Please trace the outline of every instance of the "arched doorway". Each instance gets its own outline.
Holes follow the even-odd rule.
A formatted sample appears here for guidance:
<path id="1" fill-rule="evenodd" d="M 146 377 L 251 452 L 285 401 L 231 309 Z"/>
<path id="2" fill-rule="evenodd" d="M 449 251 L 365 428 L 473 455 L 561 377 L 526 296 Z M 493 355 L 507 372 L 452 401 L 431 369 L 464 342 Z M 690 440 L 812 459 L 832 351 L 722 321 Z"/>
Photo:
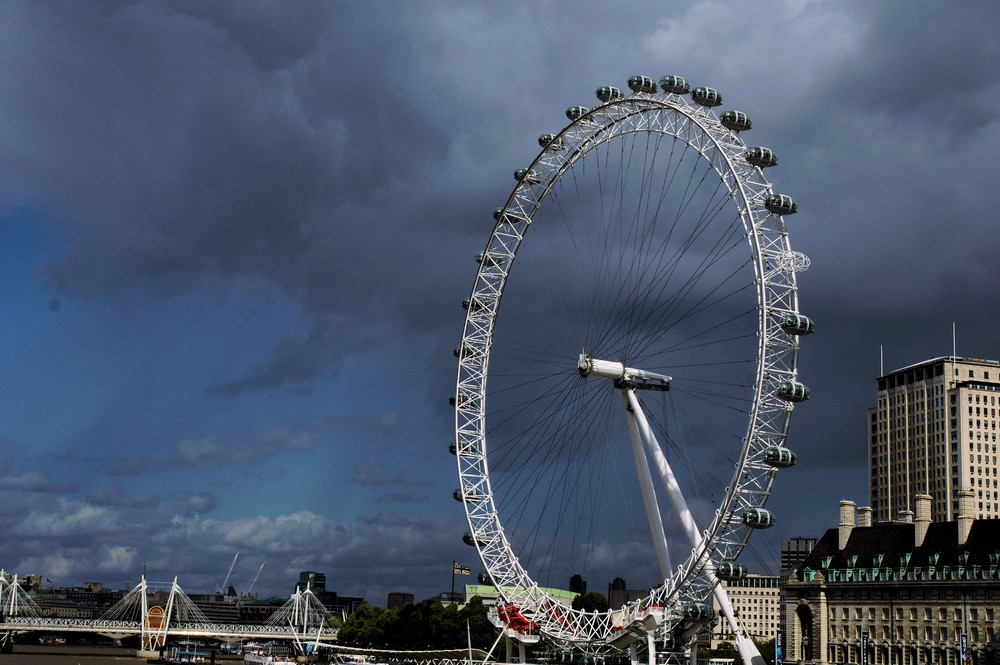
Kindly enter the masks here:
<path id="1" fill-rule="evenodd" d="M 815 656 L 813 652 L 815 643 L 813 632 L 813 614 L 810 608 L 807 604 L 800 604 L 796 610 L 796 616 L 798 623 L 799 633 L 801 637 L 800 644 L 800 660 L 805 661 L 814 660 Z"/>

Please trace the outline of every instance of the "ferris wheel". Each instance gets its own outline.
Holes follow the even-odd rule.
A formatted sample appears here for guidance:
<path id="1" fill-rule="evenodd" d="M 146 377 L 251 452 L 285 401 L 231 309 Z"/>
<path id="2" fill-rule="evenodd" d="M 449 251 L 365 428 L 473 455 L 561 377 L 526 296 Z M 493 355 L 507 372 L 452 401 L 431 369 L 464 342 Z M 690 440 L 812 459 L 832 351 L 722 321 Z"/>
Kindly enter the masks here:
<path id="1" fill-rule="evenodd" d="M 722 96 L 710 87 L 692 89 L 684 78 L 632 76 L 629 95 L 612 86 L 598 87 L 596 106 L 567 108 L 568 123 L 560 132 L 539 136 L 540 151 L 530 164 L 514 173 L 515 185 L 503 206 L 496 209 L 488 243 L 475 257 L 478 268 L 466 309 L 454 396 L 458 490 L 470 526 L 464 541 L 475 548 L 485 569 L 480 580 L 497 588 L 508 620 L 516 616 L 518 632 L 545 635 L 558 643 L 598 649 L 619 647 L 643 631 L 677 631 L 715 618 L 706 603 L 720 581 L 744 578 L 748 569 L 736 561 L 753 530 L 773 525 L 776 517 L 764 507 L 777 471 L 795 464 L 795 455 L 785 445 L 792 409 L 810 393 L 797 379 L 799 339 L 813 331 L 813 321 L 799 313 L 796 277 L 810 261 L 791 249 L 784 217 L 798 211 L 794 199 L 774 191 L 763 172 L 778 161 L 768 147 L 746 145 L 740 135 L 751 128 L 751 118 L 739 111 L 716 112 Z M 612 608 L 571 608 L 566 588 L 581 591 L 584 578 L 601 591 L 608 582 Z"/>

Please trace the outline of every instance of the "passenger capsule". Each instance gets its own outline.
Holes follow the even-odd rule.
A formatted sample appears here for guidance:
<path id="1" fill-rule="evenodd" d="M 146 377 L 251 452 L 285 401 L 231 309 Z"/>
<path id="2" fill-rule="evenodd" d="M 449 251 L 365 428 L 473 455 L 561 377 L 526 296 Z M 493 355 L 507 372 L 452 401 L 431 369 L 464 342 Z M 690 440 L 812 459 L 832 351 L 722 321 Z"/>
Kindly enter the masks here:
<path id="1" fill-rule="evenodd" d="M 569 120 L 573 121 L 577 120 L 589 112 L 590 108 L 579 106 L 572 106 L 566 109 L 566 115 Z"/>
<path id="2" fill-rule="evenodd" d="M 768 510 L 761 508 L 748 508 L 741 513 L 740 520 L 746 526 L 757 529 L 762 529 L 772 527 L 776 522 L 774 515 Z"/>
<path id="3" fill-rule="evenodd" d="M 549 147 L 555 150 L 562 150 L 565 146 L 563 139 L 559 138 L 553 134 L 544 134 L 539 136 L 538 142 L 541 147 Z"/>
<path id="4" fill-rule="evenodd" d="M 472 312 L 478 312 L 484 309 L 485 305 L 480 300 L 471 298 L 465 298 L 462 302 L 462 307 L 466 310 Z"/>
<path id="5" fill-rule="evenodd" d="M 601 86 L 596 91 L 597 98 L 602 102 L 606 103 L 617 100 L 622 99 L 624 95 L 621 90 L 615 87 L 607 86 Z"/>
<path id="6" fill-rule="evenodd" d="M 638 93 L 655 93 L 657 89 L 655 82 L 650 78 L 645 76 L 635 75 L 629 78 L 627 84 L 632 91 Z"/>
<path id="7" fill-rule="evenodd" d="M 794 466 L 797 460 L 796 454 L 787 448 L 776 446 L 771 446 L 762 451 L 761 460 L 766 464 L 772 467 L 779 468 L 788 468 Z"/>
<path id="8" fill-rule="evenodd" d="M 747 567 L 734 561 L 723 561 L 716 565 L 714 571 L 716 576 L 722 580 L 731 581 L 739 580 L 747 577 L 748 573 Z"/>
<path id="9" fill-rule="evenodd" d="M 808 335 L 813 333 L 815 328 L 814 322 L 809 318 L 803 315 L 792 312 L 783 314 L 779 321 L 779 325 L 783 332 L 793 335 Z"/>
<path id="10" fill-rule="evenodd" d="M 752 125 L 751 120 L 747 114 L 739 111 L 725 111 L 719 117 L 720 123 L 725 127 L 734 131 L 739 132 L 751 129 Z"/>
<path id="11" fill-rule="evenodd" d="M 515 171 L 514 176 L 517 181 L 529 184 L 535 184 L 540 183 L 541 179 L 536 171 L 523 168 Z"/>
<path id="12" fill-rule="evenodd" d="M 722 102 L 722 95 L 715 89 L 707 87 L 699 87 L 692 90 L 691 95 L 693 101 L 701 106 L 712 107 L 719 106 Z"/>
<path id="13" fill-rule="evenodd" d="M 502 260 L 501 256 L 496 254 L 480 251 L 475 256 L 475 261 L 480 264 L 490 267 L 498 266 Z"/>
<path id="14" fill-rule="evenodd" d="M 461 359 L 478 357 L 479 353 L 478 350 L 467 345 L 463 344 L 464 345 L 453 347 L 453 353 L 456 358 L 461 358 Z"/>
<path id="15" fill-rule="evenodd" d="M 659 85 L 663 92 L 672 94 L 683 95 L 688 94 L 690 90 L 689 82 L 684 78 L 679 76 L 671 75 L 662 77 L 659 81 Z"/>
<path id="16" fill-rule="evenodd" d="M 484 540 L 475 540 L 471 532 L 466 532 L 463 536 L 462 540 L 466 544 L 470 546 L 474 546 L 478 544 L 481 547 L 486 545 L 488 543 Z"/>
<path id="17" fill-rule="evenodd" d="M 716 610 L 707 604 L 699 603 L 689 603 L 682 606 L 681 612 L 684 619 L 694 621 L 707 621 L 714 620 L 717 616 Z"/>
<path id="18" fill-rule="evenodd" d="M 796 381 L 790 381 L 786 380 L 779 383 L 776 389 L 776 396 L 779 398 L 789 402 L 802 402 L 810 399 L 810 391 L 808 387 L 801 383 Z"/>
<path id="19" fill-rule="evenodd" d="M 474 404 L 475 401 L 472 395 L 462 393 L 457 397 L 453 393 L 449 398 L 449 404 L 454 407 L 456 406 L 461 409 L 471 408 Z"/>
<path id="20" fill-rule="evenodd" d="M 450 454 L 455 455 L 458 453 L 458 444 L 452 441 L 449 445 L 449 450 Z M 468 442 L 462 446 L 461 453 L 464 455 L 470 454 L 472 451 L 472 447 Z"/>
<path id="21" fill-rule="evenodd" d="M 755 147 L 748 147 L 743 153 L 744 158 L 752 165 L 757 167 L 764 168 L 777 165 L 778 161 L 776 156 L 771 149 L 764 147 L 757 146 Z"/>
<path id="22" fill-rule="evenodd" d="M 790 215 L 797 213 L 797 203 L 790 197 L 786 195 L 774 194 L 769 194 L 764 201 L 764 207 L 769 211 L 775 214 L 784 215 Z"/>
<path id="23" fill-rule="evenodd" d="M 481 571 L 477 576 L 477 580 L 480 585 L 492 586 L 492 581 L 489 576 L 485 571 Z"/>
<path id="24" fill-rule="evenodd" d="M 483 500 L 482 496 L 476 493 L 467 493 L 464 498 L 464 502 L 472 503 L 479 502 Z M 455 489 L 453 492 L 453 498 L 459 502 L 463 502 L 463 498 L 460 489 Z"/>

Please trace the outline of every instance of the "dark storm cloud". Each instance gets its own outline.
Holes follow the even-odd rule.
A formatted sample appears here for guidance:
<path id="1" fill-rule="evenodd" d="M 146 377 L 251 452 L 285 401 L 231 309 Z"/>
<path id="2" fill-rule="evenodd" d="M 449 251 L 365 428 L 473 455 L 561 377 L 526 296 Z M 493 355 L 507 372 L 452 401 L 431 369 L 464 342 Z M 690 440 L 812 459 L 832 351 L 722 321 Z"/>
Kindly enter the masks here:
<path id="1" fill-rule="evenodd" d="M 234 396 L 246 391 L 263 391 L 280 388 L 286 384 L 305 385 L 321 376 L 334 376 L 342 365 L 343 349 L 336 342 L 342 337 L 326 325 L 316 325 L 306 334 L 284 339 L 272 350 L 272 357 L 265 363 L 252 367 L 242 379 L 209 388 L 209 392 L 215 392 L 230 396 Z M 354 345 L 353 350 L 360 348 Z"/>
<path id="2" fill-rule="evenodd" d="M 1000 252 L 994 160 L 1000 144 L 997 8 L 990 4 L 942 5 L 925 2 L 628 3 L 617 10 L 546 2 L 502 7 L 493 3 L 24 2 L 0 5 L 4 75 L 0 80 L 0 191 L 5 205 L 42 205 L 66 250 L 40 272 L 65 314 L 76 300 L 160 302 L 194 294 L 212 302 L 236 292 L 293 305 L 298 331 L 208 388 L 233 399 L 277 389 L 308 392 L 313 381 L 346 371 L 349 354 L 375 348 L 426 373 L 424 401 L 442 409 L 454 375 L 450 354 L 475 267 L 471 255 L 485 244 L 493 210 L 510 194 L 512 171 L 533 159 L 537 135 L 565 125 L 565 106 L 592 103 L 594 87 L 623 82 L 632 73 L 677 74 L 721 88 L 728 108 L 744 108 L 755 120 L 745 140 L 775 147 L 782 161 L 768 178 L 799 201 L 801 212 L 789 220 L 794 247 L 811 255 L 814 266 L 800 277 L 802 309 L 818 321 L 818 333 L 802 343 L 802 379 L 814 389 L 814 400 L 796 407 L 790 443 L 814 472 L 781 474 L 790 508 L 805 511 L 802 491 L 836 493 L 859 484 L 829 482 L 828 469 L 865 479 L 865 408 L 873 402 L 880 342 L 889 369 L 950 352 L 950 323 L 958 321 L 960 354 L 996 358 L 996 257 Z M 29 495 L 61 486 L 43 474 L 13 473 L 0 450 L 1 518 L 0 558 L 7 567 L 81 576 L 95 570 L 132 578 L 147 551 L 152 566 L 194 588 L 212 588 L 237 550 L 251 560 L 282 561 L 264 572 L 275 591 L 300 569 L 337 568 L 344 593 L 382 593 L 439 574 L 463 528 L 460 511 L 413 520 L 389 513 L 367 521 L 338 520 L 309 513 L 221 521 L 206 518 L 213 497 L 194 494 L 155 500 L 111 486 L 35 504 Z M 227 433 L 178 441 L 166 453 L 170 469 L 250 468 L 283 452 L 310 450 L 322 435 L 307 432 Z M 112 475 L 139 475 L 164 462 L 141 452 L 109 461 Z M 399 477 L 373 463 L 356 477 L 374 484 Z M 217 580 L 207 573 L 205 561 L 217 561 Z"/>

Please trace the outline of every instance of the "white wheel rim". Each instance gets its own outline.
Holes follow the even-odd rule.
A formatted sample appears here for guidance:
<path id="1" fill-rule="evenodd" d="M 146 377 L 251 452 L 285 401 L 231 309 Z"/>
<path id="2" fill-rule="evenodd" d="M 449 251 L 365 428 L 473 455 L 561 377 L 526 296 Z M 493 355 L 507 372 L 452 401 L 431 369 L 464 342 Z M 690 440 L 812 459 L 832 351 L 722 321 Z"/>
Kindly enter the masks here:
<path id="1" fill-rule="evenodd" d="M 746 146 L 737 134 L 723 127 L 712 110 L 689 104 L 676 95 L 639 93 L 595 107 L 557 134 L 563 148 L 545 147 L 529 167 L 535 175 L 516 184 L 490 237 L 470 297 L 473 303 L 465 317 L 456 387 L 456 445 L 460 492 L 479 556 L 505 602 L 514 604 L 524 616 L 538 624 L 542 633 L 559 642 L 600 645 L 612 638 L 618 625 L 630 618 L 620 613 L 610 617 L 565 610 L 530 576 L 506 533 L 490 480 L 487 442 L 488 370 L 500 302 L 524 237 L 544 201 L 572 168 L 602 146 L 641 134 L 679 140 L 712 167 L 731 198 L 749 247 L 757 309 L 755 375 L 747 405 L 747 423 L 729 482 L 712 521 L 701 525 L 707 535 L 704 547 L 691 549 L 668 578 L 641 600 L 629 604 L 625 611 L 634 617 L 656 604 L 677 619 L 682 603 L 704 601 L 712 589 L 702 572 L 706 562 L 736 559 L 751 532 L 737 518 L 744 509 L 764 506 L 776 471 L 759 460 L 763 449 L 784 444 L 792 405 L 775 397 L 777 384 L 797 378 L 797 340 L 781 331 L 778 322 L 782 314 L 798 312 L 795 270 L 803 268 L 790 248 L 783 218 L 764 210 L 763 199 L 773 190 L 760 169 L 747 164 L 742 155 Z"/>

